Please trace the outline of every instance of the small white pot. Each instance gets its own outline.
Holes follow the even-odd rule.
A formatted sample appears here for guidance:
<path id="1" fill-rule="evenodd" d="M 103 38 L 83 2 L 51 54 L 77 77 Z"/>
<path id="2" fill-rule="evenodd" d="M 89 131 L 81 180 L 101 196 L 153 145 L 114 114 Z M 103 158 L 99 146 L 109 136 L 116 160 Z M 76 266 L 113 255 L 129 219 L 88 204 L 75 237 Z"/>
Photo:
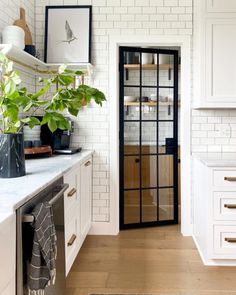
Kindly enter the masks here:
<path id="1" fill-rule="evenodd" d="M 2 32 L 2 43 L 5 44 L 11 44 L 23 50 L 25 46 L 24 40 L 25 38 L 25 34 L 24 30 L 20 27 L 12 25 L 5 27 Z"/>

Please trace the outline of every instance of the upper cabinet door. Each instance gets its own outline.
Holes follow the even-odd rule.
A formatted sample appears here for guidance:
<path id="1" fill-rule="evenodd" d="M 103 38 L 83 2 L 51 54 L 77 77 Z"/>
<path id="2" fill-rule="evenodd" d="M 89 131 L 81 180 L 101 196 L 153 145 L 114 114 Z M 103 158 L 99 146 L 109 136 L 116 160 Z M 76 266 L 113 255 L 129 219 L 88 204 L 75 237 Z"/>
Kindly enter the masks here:
<path id="1" fill-rule="evenodd" d="M 209 102 L 236 103 L 236 85 L 235 81 L 236 75 L 236 37 L 236 19 L 222 19 L 218 20 L 214 19 L 209 19 L 211 20 L 207 20 L 206 29 L 206 74 L 205 87 L 206 101 Z"/>
<path id="2" fill-rule="evenodd" d="M 236 12 L 236 1 L 234 0 L 207 0 L 207 8 L 206 6 L 207 12 L 212 13 L 231 13 Z"/>
<path id="3" fill-rule="evenodd" d="M 236 71 L 236 0 L 200 0 L 194 2 L 194 28 L 193 67 L 194 93 L 193 108 L 236 108 L 236 82 L 235 84 Z"/>

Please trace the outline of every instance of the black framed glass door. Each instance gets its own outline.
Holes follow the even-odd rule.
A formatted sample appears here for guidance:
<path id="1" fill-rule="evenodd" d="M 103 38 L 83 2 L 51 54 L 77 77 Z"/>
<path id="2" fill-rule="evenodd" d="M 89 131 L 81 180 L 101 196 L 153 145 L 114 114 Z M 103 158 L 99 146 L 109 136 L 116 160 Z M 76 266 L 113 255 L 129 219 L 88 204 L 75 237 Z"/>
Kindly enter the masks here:
<path id="1" fill-rule="evenodd" d="M 120 229 L 158 225 L 173 224 L 178 223 L 178 50 L 131 47 L 119 47 L 120 67 Z"/>

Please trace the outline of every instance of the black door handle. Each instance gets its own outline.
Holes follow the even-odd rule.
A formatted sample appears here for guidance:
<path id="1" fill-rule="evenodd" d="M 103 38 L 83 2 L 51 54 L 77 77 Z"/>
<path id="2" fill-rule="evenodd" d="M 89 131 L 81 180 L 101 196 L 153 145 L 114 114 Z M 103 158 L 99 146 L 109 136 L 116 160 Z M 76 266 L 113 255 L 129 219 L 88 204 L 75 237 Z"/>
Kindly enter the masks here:
<path id="1" fill-rule="evenodd" d="M 174 138 L 166 138 L 165 142 L 166 148 L 166 154 L 173 154 L 177 152 L 177 150 L 178 144 L 176 139 Z"/>

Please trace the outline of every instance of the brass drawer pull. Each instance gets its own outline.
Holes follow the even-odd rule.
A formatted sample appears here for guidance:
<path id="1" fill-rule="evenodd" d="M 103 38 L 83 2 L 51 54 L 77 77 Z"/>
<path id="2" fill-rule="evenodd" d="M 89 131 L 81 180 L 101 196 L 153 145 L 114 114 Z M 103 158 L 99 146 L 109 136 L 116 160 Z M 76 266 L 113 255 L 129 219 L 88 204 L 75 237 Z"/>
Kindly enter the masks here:
<path id="1" fill-rule="evenodd" d="M 236 243 L 236 238 L 227 238 L 226 236 L 225 241 L 226 241 L 230 243 Z"/>
<path id="2" fill-rule="evenodd" d="M 229 181 L 236 181 L 236 177 L 224 177 L 224 180 Z"/>
<path id="3" fill-rule="evenodd" d="M 74 233 L 68 242 L 67 245 L 68 246 L 72 246 L 75 240 L 76 240 L 76 236 Z"/>
<path id="4" fill-rule="evenodd" d="M 224 207 L 230 209 L 236 209 L 236 204 L 224 204 Z"/>
<path id="5" fill-rule="evenodd" d="M 88 161 L 84 164 L 86 167 L 91 165 L 91 161 Z"/>
<path id="6" fill-rule="evenodd" d="M 76 193 L 76 189 L 74 188 L 73 188 L 68 192 L 67 196 L 70 197 L 71 197 Z"/>

